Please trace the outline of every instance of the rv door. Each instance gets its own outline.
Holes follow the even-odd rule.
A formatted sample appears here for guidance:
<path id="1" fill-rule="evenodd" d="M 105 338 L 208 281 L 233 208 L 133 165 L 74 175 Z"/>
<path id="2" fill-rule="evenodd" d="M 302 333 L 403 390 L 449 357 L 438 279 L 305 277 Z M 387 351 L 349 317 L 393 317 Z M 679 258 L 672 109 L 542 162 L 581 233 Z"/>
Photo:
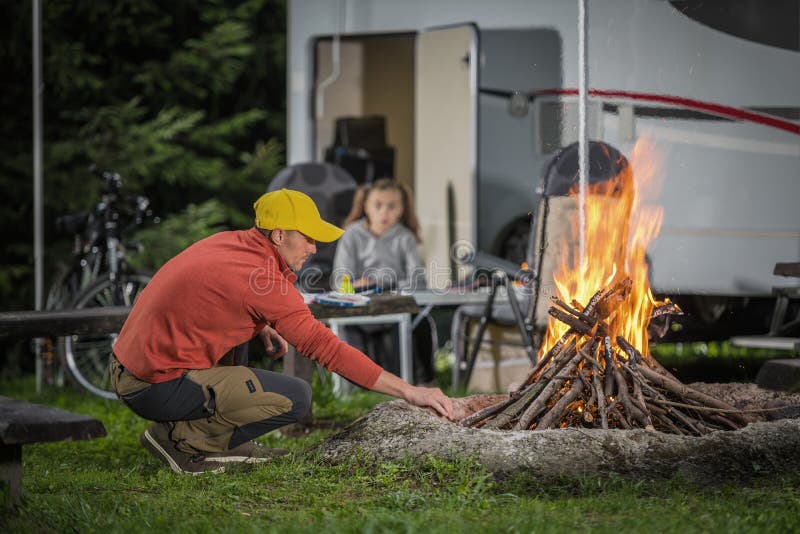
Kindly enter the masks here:
<path id="1" fill-rule="evenodd" d="M 454 243 L 464 241 L 474 244 L 477 240 L 476 216 L 477 212 L 477 145 L 478 67 L 479 47 L 477 26 L 469 24 L 450 27 L 429 29 L 418 34 L 416 46 L 415 165 L 415 195 L 423 242 L 422 251 L 428 267 L 429 284 L 435 288 L 443 287 L 450 281 L 458 278 L 449 252 Z"/>

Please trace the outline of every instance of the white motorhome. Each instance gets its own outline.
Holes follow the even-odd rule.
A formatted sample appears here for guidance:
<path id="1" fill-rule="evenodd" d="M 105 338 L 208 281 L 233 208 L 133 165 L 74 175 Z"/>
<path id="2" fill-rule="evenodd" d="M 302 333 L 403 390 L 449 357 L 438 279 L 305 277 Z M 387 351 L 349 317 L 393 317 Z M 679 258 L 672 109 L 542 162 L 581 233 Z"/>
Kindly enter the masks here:
<path id="1" fill-rule="evenodd" d="M 395 149 L 394 174 L 414 188 L 423 229 L 423 254 L 433 266 L 450 266 L 449 249 L 453 241 L 469 240 L 482 250 L 519 260 L 537 198 L 536 190 L 543 164 L 553 152 L 577 140 L 578 36 L 578 1 L 558 0 L 289 0 L 288 37 L 288 162 L 318 161 L 333 143 L 336 118 L 379 115 L 385 117 L 387 142 Z M 589 138 L 606 141 L 626 154 L 644 133 L 665 149 L 662 230 L 649 250 L 654 291 L 665 295 L 691 295 L 701 312 L 714 316 L 726 312 L 728 303 L 769 296 L 772 286 L 788 284 L 771 273 L 775 262 L 800 262 L 800 25 L 797 2 L 766 3 L 744 0 L 718 3 L 656 0 L 593 0 L 588 3 Z"/>

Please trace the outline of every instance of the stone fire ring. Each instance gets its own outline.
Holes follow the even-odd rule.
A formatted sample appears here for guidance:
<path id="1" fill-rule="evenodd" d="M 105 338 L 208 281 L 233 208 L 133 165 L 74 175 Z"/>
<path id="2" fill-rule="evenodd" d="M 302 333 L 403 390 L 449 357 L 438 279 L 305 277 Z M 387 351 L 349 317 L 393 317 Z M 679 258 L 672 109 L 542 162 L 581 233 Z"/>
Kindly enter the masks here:
<path id="1" fill-rule="evenodd" d="M 618 474 L 638 478 L 664 479 L 676 476 L 688 479 L 722 482 L 766 474 L 800 473 L 800 414 L 794 401 L 783 412 L 791 418 L 751 423 L 738 431 L 719 431 L 700 437 L 689 437 L 644 430 L 567 429 L 538 431 L 498 431 L 466 428 L 398 400 L 380 404 L 339 433 L 326 439 L 317 449 L 323 459 L 338 463 L 361 453 L 378 461 L 397 460 L 408 456 L 421 458 L 429 455 L 444 459 L 473 457 L 489 471 L 499 476 L 526 471 L 540 478 L 571 476 Z M 459 417 L 474 412 L 478 406 L 486 406 L 501 397 L 481 395 L 454 400 Z"/>

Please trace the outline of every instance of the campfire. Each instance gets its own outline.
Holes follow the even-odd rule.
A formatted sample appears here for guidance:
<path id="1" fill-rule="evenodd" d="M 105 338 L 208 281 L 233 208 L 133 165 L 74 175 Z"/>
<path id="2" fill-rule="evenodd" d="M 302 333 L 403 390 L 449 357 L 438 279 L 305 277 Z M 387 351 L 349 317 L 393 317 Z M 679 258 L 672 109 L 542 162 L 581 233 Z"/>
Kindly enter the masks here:
<path id="1" fill-rule="evenodd" d="M 669 316 L 682 313 L 674 303 L 656 300 L 651 291 L 646 253 L 647 247 L 659 232 L 663 216 L 662 208 L 652 203 L 658 193 L 660 182 L 658 173 L 660 154 L 646 138 L 640 138 L 631 154 L 630 162 L 613 179 L 591 185 L 586 193 L 584 253 L 582 259 L 578 249 L 579 224 L 577 214 L 572 222 L 572 234 L 561 245 L 560 264 L 554 275 L 558 295 L 552 297 L 547 329 L 537 364 L 520 386 L 506 399 L 464 418 L 461 423 L 466 426 L 495 429 L 538 430 L 569 427 L 606 428 L 641 428 L 685 435 L 703 435 L 715 430 L 741 428 L 750 421 L 740 410 L 684 385 L 650 355 L 648 326 L 652 334 L 663 335 Z"/>

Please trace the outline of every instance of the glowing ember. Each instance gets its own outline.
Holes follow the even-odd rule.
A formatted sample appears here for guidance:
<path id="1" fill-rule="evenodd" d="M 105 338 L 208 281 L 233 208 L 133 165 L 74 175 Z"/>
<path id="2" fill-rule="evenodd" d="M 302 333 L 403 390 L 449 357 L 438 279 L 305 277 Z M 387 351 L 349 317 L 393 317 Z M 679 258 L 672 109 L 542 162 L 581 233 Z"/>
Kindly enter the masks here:
<path id="1" fill-rule="evenodd" d="M 579 255 L 579 219 L 577 210 L 572 221 L 572 234 L 560 244 L 560 263 L 554 275 L 559 298 L 566 303 L 580 303 L 581 310 L 599 288 L 609 287 L 628 276 L 632 282 L 630 295 L 606 321 L 611 339 L 621 335 L 644 355 L 648 355 L 647 327 L 653 307 L 660 304 L 653 297 L 648 278 L 648 266 L 645 259 L 647 247 L 658 234 L 663 218 L 663 207 L 650 204 L 660 191 L 661 179 L 659 172 L 662 156 L 648 139 L 641 137 L 630 154 L 629 164 L 612 180 L 595 184 L 588 188 L 586 198 L 585 257 L 581 263 Z M 539 350 L 545 355 L 570 327 L 550 316 L 544 342 Z M 570 194 L 577 202 L 577 189 Z"/>

